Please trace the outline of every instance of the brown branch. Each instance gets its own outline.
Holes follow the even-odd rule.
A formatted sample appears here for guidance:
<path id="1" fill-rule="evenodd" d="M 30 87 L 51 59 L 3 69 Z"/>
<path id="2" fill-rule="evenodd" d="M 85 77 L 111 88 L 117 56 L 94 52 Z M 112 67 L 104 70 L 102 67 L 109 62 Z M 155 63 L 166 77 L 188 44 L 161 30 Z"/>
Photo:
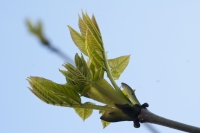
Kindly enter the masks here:
<path id="1" fill-rule="evenodd" d="M 154 114 L 147 109 L 146 108 L 142 108 L 140 114 L 138 116 L 140 122 L 142 123 L 146 122 L 160 125 L 175 129 L 187 132 L 194 133 L 200 133 L 200 128 L 178 122 L 164 118 L 160 116 Z"/>

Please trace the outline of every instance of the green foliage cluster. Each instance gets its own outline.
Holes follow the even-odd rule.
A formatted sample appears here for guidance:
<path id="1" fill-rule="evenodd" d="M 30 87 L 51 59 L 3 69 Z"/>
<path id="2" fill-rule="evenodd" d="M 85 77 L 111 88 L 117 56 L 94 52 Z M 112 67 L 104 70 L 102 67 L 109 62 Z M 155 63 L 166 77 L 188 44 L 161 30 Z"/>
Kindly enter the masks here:
<path id="1" fill-rule="evenodd" d="M 109 126 L 109 122 L 113 122 L 127 120 L 134 120 L 125 114 L 119 109 L 116 106 L 116 104 L 127 104 L 131 106 L 136 104 L 140 104 L 135 95 L 133 90 L 128 86 L 122 86 L 124 90 L 121 90 L 114 80 L 118 79 L 127 66 L 130 59 L 130 55 L 122 56 L 112 59 L 108 59 L 104 47 L 102 37 L 99 27 L 93 14 L 91 18 L 87 14 L 82 12 L 82 18 L 80 15 L 79 18 L 78 24 L 80 31 L 80 33 L 73 29 L 72 27 L 68 26 L 73 41 L 82 53 L 81 55 L 76 54 L 74 59 L 75 61 L 75 66 L 71 65 L 73 64 L 66 63 L 62 65 L 67 69 L 59 71 L 65 76 L 66 80 L 66 84 L 58 84 L 44 78 L 31 76 L 27 79 L 31 87 L 30 90 L 32 92 L 40 99 L 45 102 L 49 104 L 74 108 L 75 112 L 84 120 L 88 118 L 92 113 L 93 109 L 100 111 L 98 112 L 104 116 L 102 121 L 103 127 Z M 82 103 L 81 98 L 84 97 L 95 100 L 99 102 L 103 103 L 103 105 L 96 105 L 95 103 L 89 102 Z M 31 32 L 37 36 L 41 38 L 43 35 L 39 32 L 35 32 L 41 30 L 35 30 L 29 21 L 28 25 Z M 105 73 L 110 81 L 110 83 L 104 79 Z M 88 57 L 87 62 L 83 57 Z M 112 113 L 114 115 L 109 115 Z"/>

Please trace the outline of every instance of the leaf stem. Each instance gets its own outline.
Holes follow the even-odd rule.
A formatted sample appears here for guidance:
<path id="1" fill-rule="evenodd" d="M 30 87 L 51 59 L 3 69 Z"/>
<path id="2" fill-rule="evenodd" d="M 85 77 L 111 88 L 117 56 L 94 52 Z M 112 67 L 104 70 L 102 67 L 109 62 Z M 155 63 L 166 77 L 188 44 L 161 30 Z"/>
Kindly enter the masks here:
<path id="1" fill-rule="evenodd" d="M 190 125 L 185 124 L 175 121 L 167 119 L 163 117 L 159 116 L 155 114 L 154 114 L 147 109 L 141 109 L 141 112 L 138 117 L 140 122 L 142 123 L 146 122 L 160 125 L 175 129 L 187 132 L 196 133 L 200 133 L 200 129 L 199 127 L 195 127 Z"/>
<path id="2" fill-rule="evenodd" d="M 99 110 L 106 110 L 112 108 L 110 107 L 97 105 L 87 104 L 80 104 L 82 105 L 78 104 L 74 104 L 72 105 L 66 104 L 61 105 L 64 107 L 78 108 L 92 109 Z M 60 106 L 59 104 L 58 106 Z"/>
<path id="3" fill-rule="evenodd" d="M 105 59 L 104 63 L 106 68 L 107 76 L 110 80 L 113 86 L 120 95 L 124 98 L 130 103 L 130 101 L 122 92 L 116 83 L 112 75 L 109 67 L 108 62 L 105 51 L 104 50 L 103 54 L 103 58 Z M 103 43 L 102 41 L 102 48 L 105 50 Z"/>

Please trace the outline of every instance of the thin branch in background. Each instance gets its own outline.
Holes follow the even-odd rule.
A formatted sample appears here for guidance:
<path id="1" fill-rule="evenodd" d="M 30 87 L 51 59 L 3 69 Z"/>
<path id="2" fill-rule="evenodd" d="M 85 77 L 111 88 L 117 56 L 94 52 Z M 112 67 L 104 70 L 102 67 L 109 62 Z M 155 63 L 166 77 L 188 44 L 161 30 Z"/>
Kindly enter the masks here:
<path id="1" fill-rule="evenodd" d="M 51 51 L 52 51 L 58 55 L 60 57 L 66 61 L 67 61 L 72 64 L 74 64 L 73 60 L 67 55 L 65 54 L 60 50 L 52 45 L 46 37 L 44 36 L 42 24 L 41 22 L 38 22 L 37 25 L 33 26 L 31 22 L 28 19 L 26 22 L 30 32 L 31 33 L 37 37 L 38 37 L 42 45 L 46 47 Z"/>
<path id="2" fill-rule="evenodd" d="M 148 123 L 144 123 L 141 125 L 143 125 L 149 130 L 153 133 L 161 133 L 157 131 L 157 129 Z"/>
<path id="3" fill-rule="evenodd" d="M 30 32 L 37 37 L 38 37 L 42 45 L 49 49 L 49 50 L 54 52 L 55 53 L 60 57 L 66 61 L 72 64 L 74 64 L 74 62 L 69 56 L 52 45 L 46 37 L 44 36 L 43 31 L 42 23 L 40 22 L 39 21 L 35 27 L 33 27 L 33 26 L 29 20 L 26 21 L 26 22 L 28 26 Z M 142 125 L 144 125 L 144 126 L 153 133 L 159 133 L 156 128 L 151 125 L 146 123 Z"/>
<path id="4" fill-rule="evenodd" d="M 61 58 L 66 61 L 72 64 L 74 64 L 73 60 L 67 55 L 65 54 L 61 51 L 52 45 L 50 43 L 49 45 L 45 45 L 49 50 L 54 52 L 56 54 Z M 42 44 L 43 44 L 43 43 L 42 42 Z"/>

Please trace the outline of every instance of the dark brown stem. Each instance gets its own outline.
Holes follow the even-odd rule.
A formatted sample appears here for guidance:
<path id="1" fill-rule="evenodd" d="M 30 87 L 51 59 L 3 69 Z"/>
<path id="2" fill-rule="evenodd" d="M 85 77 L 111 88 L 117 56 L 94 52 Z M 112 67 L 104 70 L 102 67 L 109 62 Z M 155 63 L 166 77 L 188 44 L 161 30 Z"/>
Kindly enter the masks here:
<path id="1" fill-rule="evenodd" d="M 164 118 L 159 116 L 152 113 L 147 109 L 146 108 L 142 108 L 141 111 L 141 112 L 138 116 L 140 122 L 142 123 L 146 122 L 160 125 L 175 129 L 187 132 L 194 133 L 200 133 L 200 128 L 192 126 L 178 122 Z"/>
<path id="2" fill-rule="evenodd" d="M 54 52 L 66 61 L 72 64 L 74 64 L 74 62 L 69 56 L 65 54 L 61 51 L 52 45 L 48 45 L 47 47 L 52 51 Z"/>

